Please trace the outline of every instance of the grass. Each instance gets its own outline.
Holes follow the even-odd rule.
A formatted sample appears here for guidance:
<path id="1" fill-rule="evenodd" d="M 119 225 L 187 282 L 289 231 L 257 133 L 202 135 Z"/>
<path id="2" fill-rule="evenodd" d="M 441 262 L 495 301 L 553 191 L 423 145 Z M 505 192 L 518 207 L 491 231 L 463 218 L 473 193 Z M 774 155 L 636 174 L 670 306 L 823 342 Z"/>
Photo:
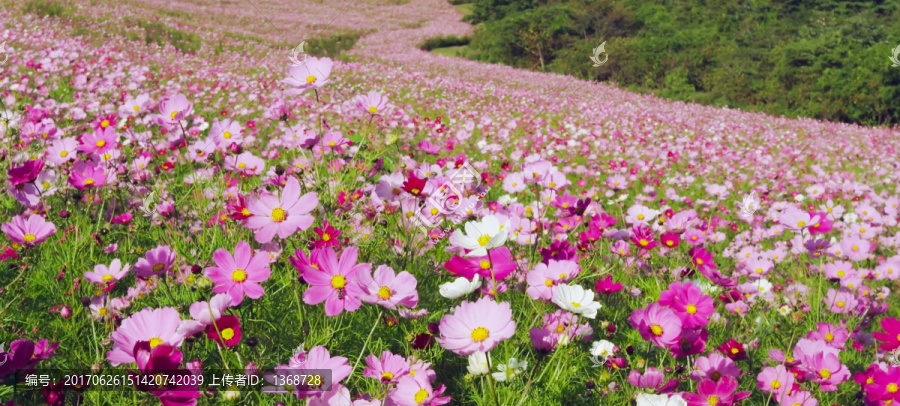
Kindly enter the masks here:
<path id="1" fill-rule="evenodd" d="M 454 8 L 461 13 L 463 17 L 465 17 L 469 15 L 473 12 L 474 8 L 474 4 L 472 3 L 465 3 L 461 4 L 458 4 L 454 5 Z"/>
<path id="2" fill-rule="evenodd" d="M 71 16 L 71 11 L 62 1 L 50 0 L 29 0 L 24 5 L 24 12 L 34 14 L 41 16 L 52 17 L 58 17 L 56 18 Z"/>

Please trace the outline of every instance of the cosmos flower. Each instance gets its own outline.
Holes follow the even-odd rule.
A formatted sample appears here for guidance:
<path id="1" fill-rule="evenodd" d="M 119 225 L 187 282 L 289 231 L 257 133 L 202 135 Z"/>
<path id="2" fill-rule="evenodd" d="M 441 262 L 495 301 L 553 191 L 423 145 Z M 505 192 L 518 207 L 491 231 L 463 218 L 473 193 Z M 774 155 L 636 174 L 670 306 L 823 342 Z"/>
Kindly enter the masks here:
<path id="1" fill-rule="evenodd" d="M 447 314 L 442 317 L 439 327 L 441 335 L 437 340 L 442 347 L 459 355 L 467 356 L 477 351 L 488 352 L 501 342 L 512 337 L 515 331 L 516 325 L 512 318 L 510 304 L 506 302 L 500 303 L 495 302 L 489 298 L 484 297 L 475 302 L 464 302 L 457 306 L 452 314 Z"/>
<path id="2" fill-rule="evenodd" d="M 284 91 L 285 95 L 298 95 L 310 89 L 318 89 L 329 83 L 329 78 L 333 65 L 333 61 L 328 58 L 320 58 L 309 56 L 303 64 L 296 65 L 292 65 L 289 70 L 289 76 L 282 81 L 291 88 Z"/>
<path id="3" fill-rule="evenodd" d="M 260 284 L 268 279 L 271 273 L 267 255 L 260 253 L 254 255 L 250 246 L 247 242 L 241 241 L 235 247 L 233 256 L 229 251 L 221 248 L 212 253 L 216 266 L 205 268 L 205 276 L 209 277 L 214 283 L 213 292 L 218 293 L 228 293 L 231 297 L 231 306 L 237 306 L 242 302 L 245 295 L 253 299 L 258 299 L 265 293 L 264 289 Z"/>
<path id="4" fill-rule="evenodd" d="M 352 100 L 357 110 L 366 114 L 375 115 L 383 114 L 388 106 L 388 99 L 380 93 L 374 91 L 370 91 L 365 95 L 358 95 Z"/>
<path id="5" fill-rule="evenodd" d="M 111 264 L 108 267 L 102 263 L 95 266 L 93 271 L 84 272 L 85 279 L 91 282 L 99 284 L 107 284 L 116 282 L 126 276 L 131 267 L 127 263 L 123 268 L 120 260 L 117 258 L 112 260 Z"/>
<path id="6" fill-rule="evenodd" d="M 30 246 L 43 242 L 51 235 L 55 234 L 57 231 L 54 224 L 46 220 L 42 216 L 35 214 L 26 217 L 19 215 L 13 217 L 10 222 L 3 223 L 0 228 L 13 242 Z"/>
<path id="7" fill-rule="evenodd" d="M 318 195 L 314 192 L 309 192 L 301 196 L 301 188 L 296 178 L 289 177 L 280 197 L 268 194 L 263 194 L 257 199 L 247 201 L 247 208 L 251 215 L 245 222 L 246 227 L 255 231 L 255 238 L 257 242 L 268 243 L 277 235 L 283 240 L 297 231 L 308 229 L 314 221 L 314 217 L 309 214 L 318 204 Z"/>
<path id="8" fill-rule="evenodd" d="M 483 257 L 487 255 L 487 250 L 499 247 L 505 243 L 507 236 L 507 232 L 496 217 L 492 215 L 487 215 L 480 221 L 470 221 L 465 224 L 465 233 L 459 229 L 455 230 L 450 239 L 450 243 L 458 247 L 468 250 L 467 256 Z"/>
<path id="9" fill-rule="evenodd" d="M 682 331 L 682 323 L 673 310 L 662 306 L 658 303 L 653 302 L 646 308 L 635 310 L 628 319 L 633 328 L 637 329 L 643 339 L 651 342 L 659 347 L 668 347 L 677 343 Z"/>
<path id="10" fill-rule="evenodd" d="M 135 344 L 141 341 L 146 341 L 151 350 L 160 345 L 164 344 L 174 347 L 180 347 L 184 337 L 178 330 L 182 321 L 177 310 L 171 307 L 152 309 L 148 307 L 124 319 L 110 337 L 113 343 L 112 350 L 107 353 L 107 358 L 113 366 L 135 362 Z"/>
<path id="11" fill-rule="evenodd" d="M 358 285 L 357 280 L 359 273 L 371 272 L 371 263 L 357 263 L 358 251 L 357 247 L 348 247 L 343 250 L 339 260 L 333 248 L 315 249 L 311 256 L 315 258 L 315 265 L 301 265 L 302 269 L 301 273 L 303 278 L 311 286 L 303 294 L 303 302 L 310 305 L 325 302 L 325 316 L 335 316 L 340 314 L 344 311 L 353 312 L 361 306 L 362 302 L 359 296 L 363 292 Z M 387 275 L 378 275 L 382 277 L 387 279 Z"/>
<path id="12" fill-rule="evenodd" d="M 138 259 L 134 267 L 137 277 L 147 278 L 151 276 L 163 274 L 171 269 L 175 259 L 175 251 L 166 245 L 160 245 L 147 251 L 144 257 Z"/>
<path id="13" fill-rule="evenodd" d="M 577 285 L 559 284 L 556 288 L 552 301 L 564 310 L 592 319 L 596 317 L 597 311 L 603 306 L 599 303 L 594 301 L 594 292 Z"/>

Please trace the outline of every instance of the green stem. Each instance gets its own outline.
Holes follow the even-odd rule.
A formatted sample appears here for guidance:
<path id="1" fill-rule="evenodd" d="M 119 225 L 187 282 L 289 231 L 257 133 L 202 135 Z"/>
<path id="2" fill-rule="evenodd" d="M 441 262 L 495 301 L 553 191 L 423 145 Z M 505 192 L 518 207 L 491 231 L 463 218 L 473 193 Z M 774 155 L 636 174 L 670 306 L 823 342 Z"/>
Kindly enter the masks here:
<path id="1" fill-rule="evenodd" d="M 499 401 L 494 382 L 494 378 L 492 374 L 493 369 L 491 365 L 491 360 L 490 356 L 486 353 L 486 357 L 489 369 L 488 376 L 488 382 L 489 386 L 495 406 L 500 406 Z"/>
<path id="2" fill-rule="evenodd" d="M 372 327 L 356 360 L 350 374 L 352 376 L 358 366 L 361 359 L 366 350 L 368 344 L 376 327 L 381 320 L 382 312 L 380 309 L 378 315 L 375 319 L 375 321 Z"/>

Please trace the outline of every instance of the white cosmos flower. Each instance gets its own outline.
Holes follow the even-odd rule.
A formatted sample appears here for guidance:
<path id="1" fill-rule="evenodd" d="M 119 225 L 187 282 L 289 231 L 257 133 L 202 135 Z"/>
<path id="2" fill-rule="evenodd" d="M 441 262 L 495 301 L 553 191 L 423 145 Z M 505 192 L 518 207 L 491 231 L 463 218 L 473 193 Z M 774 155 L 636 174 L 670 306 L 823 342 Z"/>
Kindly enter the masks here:
<path id="1" fill-rule="evenodd" d="M 636 405 L 639 406 L 687 406 L 687 402 L 679 395 L 675 394 L 671 396 L 650 394 L 640 392 L 635 395 Z"/>
<path id="2" fill-rule="evenodd" d="M 465 224 L 465 234 L 459 229 L 455 230 L 450 239 L 451 244 L 471 251 L 465 256 L 483 256 L 487 255 L 487 249 L 495 248 L 503 245 L 507 238 L 508 225 L 501 225 L 498 219 L 495 216 L 489 215 L 484 217 L 481 221 L 470 221 Z"/>
<path id="3" fill-rule="evenodd" d="M 854 223 L 859 219 L 858 215 L 852 212 L 849 212 L 843 216 L 843 219 L 845 223 Z"/>
<path id="4" fill-rule="evenodd" d="M 591 356 L 602 357 L 605 361 L 609 356 L 613 355 L 615 346 L 614 344 L 606 340 L 594 341 L 590 350 Z"/>
<path id="5" fill-rule="evenodd" d="M 481 351 L 477 351 L 472 354 L 468 356 L 468 364 L 467 369 L 470 374 L 475 375 L 484 375 L 489 373 L 490 371 L 488 364 L 488 359 L 489 355 Z"/>
<path id="6" fill-rule="evenodd" d="M 439 292 L 441 296 L 451 299 L 455 299 L 469 294 L 478 289 L 481 285 L 481 280 L 479 275 L 474 275 L 473 279 L 470 281 L 464 277 L 460 277 L 451 282 L 446 283 L 439 286 Z"/>
<path id="7" fill-rule="evenodd" d="M 498 372 L 491 373 L 494 379 L 501 382 L 509 380 L 522 373 L 527 367 L 527 361 L 518 361 L 514 358 L 510 358 L 508 364 L 501 364 L 497 366 Z"/>
<path id="8" fill-rule="evenodd" d="M 596 317 L 597 311 L 601 308 L 601 304 L 594 301 L 594 292 L 586 289 L 579 285 L 575 285 L 559 284 L 556 288 L 552 301 L 564 310 L 592 319 Z"/>

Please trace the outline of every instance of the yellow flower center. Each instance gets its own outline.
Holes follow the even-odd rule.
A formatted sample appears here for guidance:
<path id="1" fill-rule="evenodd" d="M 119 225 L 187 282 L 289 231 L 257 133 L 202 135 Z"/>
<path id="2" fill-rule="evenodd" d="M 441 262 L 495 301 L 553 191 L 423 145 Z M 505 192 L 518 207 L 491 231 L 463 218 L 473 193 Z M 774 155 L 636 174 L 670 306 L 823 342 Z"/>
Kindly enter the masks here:
<path id="1" fill-rule="evenodd" d="M 242 162 L 237 164 L 237 167 L 242 169 L 246 167 L 246 163 L 245 163 Z"/>
<path id="2" fill-rule="evenodd" d="M 686 309 L 687 313 L 691 314 L 695 314 L 697 311 L 698 310 L 696 306 L 692 304 L 690 304 L 686 306 Z"/>
<path id="3" fill-rule="evenodd" d="M 280 222 L 284 221 L 286 217 L 286 213 L 284 209 L 278 207 L 274 209 L 273 209 L 271 213 L 272 220 L 276 222 Z"/>
<path id="4" fill-rule="evenodd" d="M 559 333 L 565 332 L 564 331 L 566 327 L 562 324 L 561 324 L 557 326 L 556 331 Z"/>
<path id="5" fill-rule="evenodd" d="M 774 389 L 777 389 L 781 387 L 781 382 L 777 380 L 773 380 L 770 384 L 770 387 Z"/>
<path id="6" fill-rule="evenodd" d="M 247 216 L 251 215 L 251 212 L 246 208 L 242 208 L 241 210 L 241 214 Z"/>
<path id="7" fill-rule="evenodd" d="M 704 261 L 702 259 L 698 258 L 696 260 L 697 265 L 703 265 L 704 263 Z"/>
<path id="8" fill-rule="evenodd" d="M 645 239 L 640 239 L 639 242 L 640 245 L 644 247 L 648 246 L 649 245 L 649 241 Z"/>
<path id="9" fill-rule="evenodd" d="M 235 335 L 235 331 L 231 328 L 226 328 L 221 331 L 220 337 L 226 340 L 231 340 Z"/>
<path id="10" fill-rule="evenodd" d="M 651 325 L 650 329 L 652 334 L 656 336 L 661 336 L 663 333 L 663 329 L 661 326 L 654 324 L 655 325 Z"/>
<path id="11" fill-rule="evenodd" d="M 106 141 L 101 139 L 101 140 L 96 141 L 96 146 L 99 148 L 101 148 L 105 146 L 106 145 Z"/>
<path id="12" fill-rule="evenodd" d="M 140 106 L 138 105 L 134 105 L 133 107 L 133 111 L 138 112 L 140 108 Z"/>
<path id="13" fill-rule="evenodd" d="M 61 151 L 59 155 L 61 156 L 59 157 L 67 157 L 68 155 L 68 151 L 64 150 L 62 151 Z"/>
<path id="14" fill-rule="evenodd" d="M 484 327 L 476 327 L 471 333 L 471 337 L 473 341 L 477 342 L 481 342 L 485 340 L 489 337 L 489 331 Z"/>
<path id="15" fill-rule="evenodd" d="M 674 244 L 675 243 L 671 240 L 667 240 L 666 243 L 667 246 L 673 246 Z"/>
<path id="16" fill-rule="evenodd" d="M 378 109 L 376 108 L 378 107 L 372 106 L 368 108 L 368 111 L 373 114 L 377 113 Z"/>
<path id="17" fill-rule="evenodd" d="M 108 310 L 104 307 L 102 307 L 97 310 L 97 311 L 100 316 L 104 316 L 108 314 Z"/>
<path id="18" fill-rule="evenodd" d="M 378 291 L 378 296 L 382 299 L 386 299 L 384 300 L 390 299 L 392 295 L 391 290 L 389 287 L 385 286 L 381 286 Z"/>
<path id="19" fill-rule="evenodd" d="M 232 277 L 233 281 L 238 282 L 242 282 L 246 280 L 247 276 L 247 274 L 245 270 L 239 268 L 235 270 L 234 270 L 232 274 Z"/>
<path id="20" fill-rule="evenodd" d="M 798 221 L 797 224 L 798 227 L 803 227 L 807 224 L 803 221 Z"/>
<path id="21" fill-rule="evenodd" d="M 164 268 L 164 264 L 162 263 L 156 263 L 152 268 L 152 269 L 154 272 L 158 272 L 160 271 Z"/>
<path id="22" fill-rule="evenodd" d="M 639 214 L 636 216 L 638 220 L 643 220 L 645 219 L 645 215 L 643 214 Z"/>
<path id="23" fill-rule="evenodd" d="M 223 133 L 223 138 L 225 139 L 229 139 L 233 136 L 232 135 L 231 133 L 226 131 L 226 132 Z"/>
<path id="24" fill-rule="evenodd" d="M 715 395 L 713 395 L 708 398 L 708 404 L 711 406 L 716 406 L 718 403 L 719 398 Z"/>
<path id="25" fill-rule="evenodd" d="M 833 333 L 829 332 L 827 333 L 826 333 L 824 337 L 826 341 L 830 342 L 834 340 L 834 336 Z"/>
<path id="26" fill-rule="evenodd" d="M 841 270 L 838 270 L 836 273 L 837 276 L 840 277 L 844 277 L 846 275 L 845 271 Z"/>
<path id="27" fill-rule="evenodd" d="M 824 379 L 829 379 L 831 376 L 832 375 L 830 371 L 824 368 L 819 371 L 820 376 Z"/>
<path id="28" fill-rule="evenodd" d="M 157 337 L 154 337 L 149 340 L 149 345 L 151 349 L 154 348 L 159 345 L 163 344 L 164 342 L 161 338 Z"/>
<path id="29" fill-rule="evenodd" d="M 385 380 L 392 380 L 394 376 L 395 375 L 390 372 L 383 372 L 382 375 L 382 379 Z"/>
<path id="30" fill-rule="evenodd" d="M 546 279 L 545 281 L 545 285 L 549 287 L 552 286 L 553 286 L 553 281 L 549 279 Z"/>
<path id="31" fill-rule="evenodd" d="M 330 241 L 331 237 L 330 234 L 326 233 L 323 233 L 322 237 L 321 237 L 323 241 Z"/>
<path id="32" fill-rule="evenodd" d="M 891 383 L 886 386 L 886 390 L 890 393 L 896 393 L 898 390 L 898 385 L 895 383 Z"/>
<path id="33" fill-rule="evenodd" d="M 28 233 L 30 234 L 24 234 L 23 239 L 27 242 L 32 242 L 36 240 L 36 236 L 33 234 Z"/>
<path id="34" fill-rule="evenodd" d="M 491 264 L 490 261 L 486 260 L 481 260 L 479 263 L 479 267 L 484 270 L 490 269 L 491 268 Z"/>
<path id="35" fill-rule="evenodd" d="M 581 307 L 581 304 L 577 302 L 571 302 L 572 306 L 577 309 Z"/>
<path id="36" fill-rule="evenodd" d="M 835 304 L 839 307 L 843 307 L 845 306 L 845 302 L 843 301 L 839 301 Z"/>
<path id="37" fill-rule="evenodd" d="M 487 245 L 489 242 L 491 238 L 491 236 L 486 234 L 481 236 L 480 236 L 477 241 L 479 245 L 483 247 Z"/>
<path id="38" fill-rule="evenodd" d="M 178 112 L 179 111 L 172 111 L 170 114 L 170 119 L 173 120 L 174 120 Z"/>
<path id="39" fill-rule="evenodd" d="M 318 79 L 315 76 L 311 75 L 306 78 L 306 83 L 313 83 Z"/>
<path id="40" fill-rule="evenodd" d="M 102 277 L 101 279 L 105 282 L 108 282 L 112 280 L 113 279 L 113 275 L 111 275 L 108 274 L 103 276 Z"/>
<path id="41" fill-rule="evenodd" d="M 341 289 L 345 287 L 346 285 L 346 280 L 344 276 L 340 275 L 336 275 L 332 277 L 331 282 L 331 286 L 335 289 Z"/>
<path id="42" fill-rule="evenodd" d="M 414 400 L 417 404 L 421 403 L 426 399 L 427 399 L 429 395 L 426 389 L 421 389 L 420 390 L 416 392 L 414 396 Z"/>
<path id="43" fill-rule="evenodd" d="M 101 123 L 101 127 L 103 128 L 107 128 L 110 124 L 109 120 L 103 120 Z"/>

